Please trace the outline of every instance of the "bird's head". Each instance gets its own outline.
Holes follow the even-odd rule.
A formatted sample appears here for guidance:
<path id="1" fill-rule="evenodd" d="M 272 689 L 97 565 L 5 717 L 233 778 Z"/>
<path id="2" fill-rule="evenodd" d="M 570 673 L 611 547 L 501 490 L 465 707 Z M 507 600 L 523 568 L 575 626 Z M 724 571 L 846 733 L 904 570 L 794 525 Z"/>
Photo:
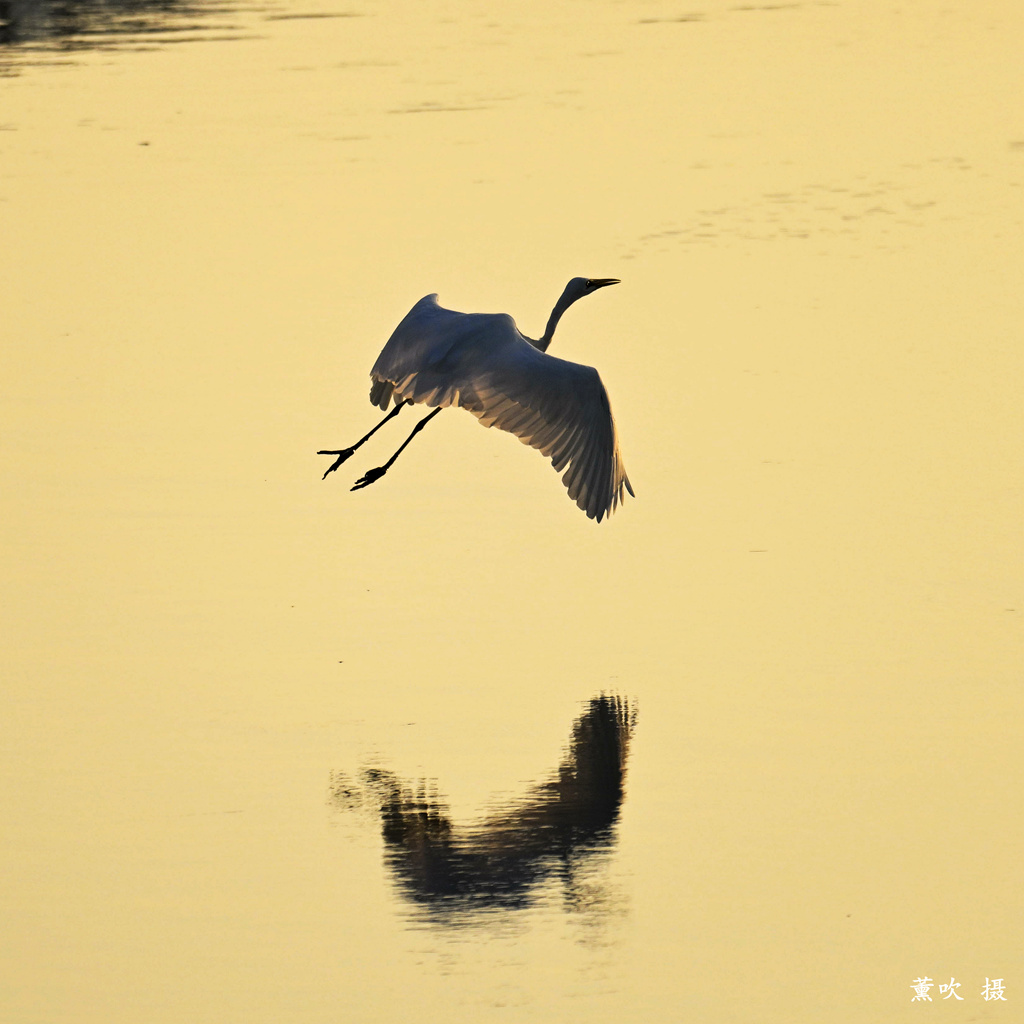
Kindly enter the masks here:
<path id="1" fill-rule="evenodd" d="M 571 302 L 590 294 L 600 288 L 619 283 L 619 279 L 605 278 L 591 278 L 577 277 L 570 280 L 564 292 L 564 297 Z"/>

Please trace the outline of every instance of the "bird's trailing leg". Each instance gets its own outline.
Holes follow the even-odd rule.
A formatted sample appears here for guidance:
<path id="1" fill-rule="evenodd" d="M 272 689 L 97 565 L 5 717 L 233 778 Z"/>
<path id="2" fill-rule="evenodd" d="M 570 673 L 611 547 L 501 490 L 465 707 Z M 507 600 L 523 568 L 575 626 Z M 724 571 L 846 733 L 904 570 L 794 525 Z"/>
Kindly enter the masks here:
<path id="1" fill-rule="evenodd" d="M 410 402 L 401 401 L 372 429 L 352 446 L 343 450 L 321 450 L 316 454 L 336 455 L 337 459 L 325 472 L 322 479 L 338 468 L 349 458 L 353 455 L 355 451 L 389 420 L 396 416 L 402 407 Z"/>
<path id="2" fill-rule="evenodd" d="M 403 450 L 407 447 L 415 436 L 426 424 L 430 420 L 443 410 L 440 406 L 420 420 L 415 426 L 405 441 L 383 466 L 371 469 L 355 483 L 351 490 L 361 489 L 381 478 L 394 463 Z"/>

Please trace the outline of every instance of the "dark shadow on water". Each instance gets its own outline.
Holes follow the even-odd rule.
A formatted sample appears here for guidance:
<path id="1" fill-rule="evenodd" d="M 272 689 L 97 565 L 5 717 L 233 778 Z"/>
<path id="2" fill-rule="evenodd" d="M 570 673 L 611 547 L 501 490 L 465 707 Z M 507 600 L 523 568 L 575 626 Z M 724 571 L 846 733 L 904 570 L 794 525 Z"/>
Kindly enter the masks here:
<path id="1" fill-rule="evenodd" d="M 498 807 L 476 822 L 456 825 L 435 783 L 409 783 L 382 769 L 366 769 L 356 783 L 340 774 L 332 775 L 331 802 L 339 808 L 373 805 L 382 827 L 387 864 L 401 894 L 426 917 L 445 924 L 462 924 L 487 911 L 510 911 L 528 906 L 536 900 L 540 883 L 554 877 L 563 883 L 566 910 L 586 910 L 589 902 L 601 899 L 601 886 L 592 886 L 592 867 L 612 850 L 624 790 L 625 767 L 636 716 L 636 704 L 618 696 L 601 695 L 589 701 L 575 722 L 563 758 L 550 777 L 531 786 L 521 798 Z"/>
<path id="2" fill-rule="evenodd" d="M 238 33 L 238 29 L 224 25 L 212 26 L 208 20 L 211 16 L 228 14 L 240 8 L 230 0 L 0 0 L 0 49 L 15 49 L 68 51 L 127 48 L 172 42 L 177 37 L 197 38 L 197 34 L 210 32 L 212 28 L 222 32 Z"/>

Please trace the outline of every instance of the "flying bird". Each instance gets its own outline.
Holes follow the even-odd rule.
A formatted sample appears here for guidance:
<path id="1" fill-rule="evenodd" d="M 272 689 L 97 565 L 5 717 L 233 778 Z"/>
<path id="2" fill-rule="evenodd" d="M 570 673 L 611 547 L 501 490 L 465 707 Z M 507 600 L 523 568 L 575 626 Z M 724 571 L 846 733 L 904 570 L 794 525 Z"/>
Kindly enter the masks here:
<path id="1" fill-rule="evenodd" d="M 351 489 L 362 489 L 382 477 L 417 433 L 444 407 L 461 406 L 475 415 L 483 425 L 506 430 L 550 459 L 573 500 L 588 516 L 599 522 L 624 500 L 624 492 L 634 495 L 619 453 L 613 416 L 605 389 L 596 369 L 548 355 L 546 351 L 560 318 L 573 302 L 619 280 L 577 277 L 569 281 L 553 309 L 542 337 L 536 341 L 523 335 L 510 315 L 455 312 L 439 306 L 436 292 L 419 300 L 396 328 L 371 369 L 370 402 L 383 410 L 396 403 L 384 419 L 350 448 L 317 452 L 338 457 L 324 474 L 324 478 L 347 460 L 362 444 L 407 404 L 422 403 L 435 409 L 420 421 L 388 462 L 367 472 Z"/>

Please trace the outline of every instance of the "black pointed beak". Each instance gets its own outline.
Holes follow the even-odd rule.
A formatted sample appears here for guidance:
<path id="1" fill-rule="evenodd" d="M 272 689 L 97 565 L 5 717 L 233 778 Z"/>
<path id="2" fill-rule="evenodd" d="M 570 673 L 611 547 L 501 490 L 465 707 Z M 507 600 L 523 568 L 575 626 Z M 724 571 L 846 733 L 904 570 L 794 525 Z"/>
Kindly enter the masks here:
<path id="1" fill-rule="evenodd" d="M 620 283 L 620 279 L 591 279 L 591 284 L 593 288 L 599 288 Z"/>

